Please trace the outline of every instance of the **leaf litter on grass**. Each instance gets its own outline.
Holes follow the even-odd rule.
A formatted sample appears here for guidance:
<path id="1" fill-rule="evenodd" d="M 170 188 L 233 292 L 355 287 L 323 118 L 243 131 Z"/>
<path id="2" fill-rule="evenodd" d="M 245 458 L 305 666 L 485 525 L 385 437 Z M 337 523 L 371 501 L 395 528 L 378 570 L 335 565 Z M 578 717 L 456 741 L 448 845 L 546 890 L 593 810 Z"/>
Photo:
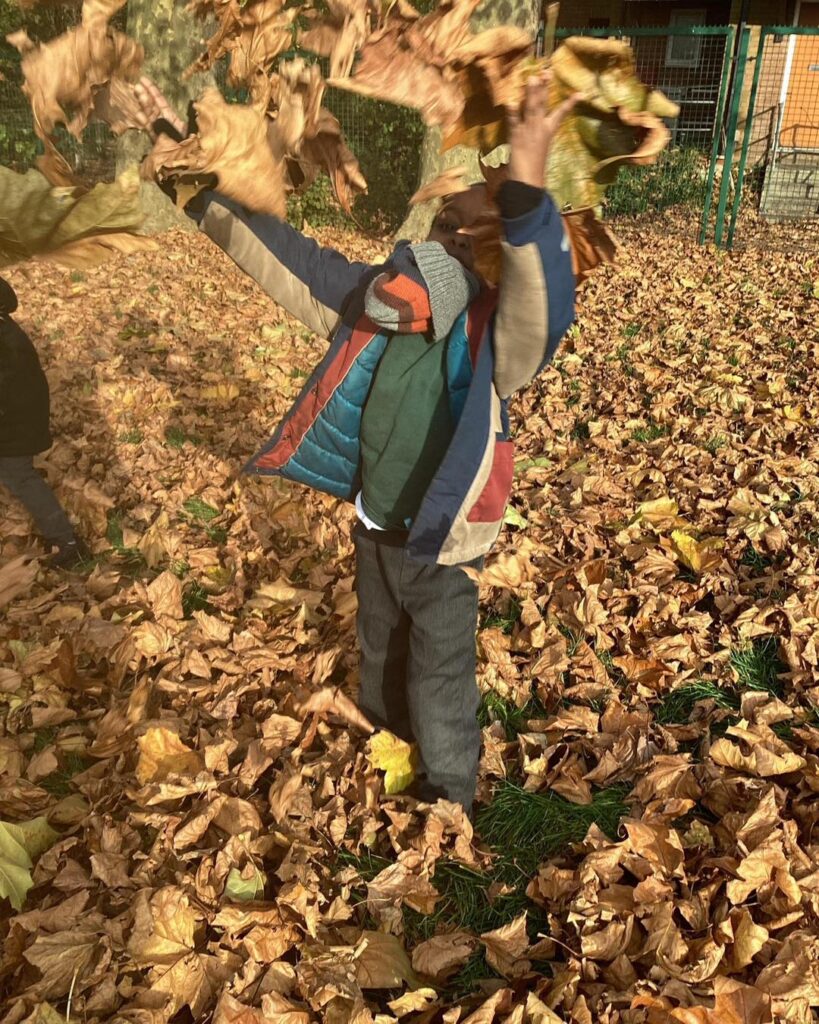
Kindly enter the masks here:
<path id="1" fill-rule="evenodd" d="M 405 1021 L 541 1022 L 808 1021 L 819 1002 L 819 954 L 817 596 L 816 303 L 799 260 L 718 254 L 670 239 L 660 249 L 635 230 L 625 231 L 621 265 L 598 273 L 581 291 L 578 321 L 554 365 L 512 407 L 518 450 L 514 508 L 527 527 L 508 526 L 480 578 L 482 609 L 478 645 L 484 743 L 476 824 L 446 802 L 424 809 L 407 797 L 385 798 L 386 773 L 407 777 L 410 755 L 372 732 L 350 699 L 356 686 L 351 511 L 334 500 L 277 482 L 237 479 L 235 472 L 286 409 L 323 350 L 205 240 L 172 231 L 155 254 L 120 257 L 79 277 L 34 263 L 9 272 L 52 385 L 55 444 L 40 464 L 96 553 L 88 577 L 54 575 L 42 564 L 24 512 L 1 495 L 0 582 L 8 575 L 0 628 L 0 819 L 13 824 L 43 817 L 57 839 L 17 866 L 19 910 L 1 915 L 4 1014 L 7 1020 L 372 1022 Z M 320 239 L 366 261 L 382 254 L 355 236 L 325 231 Z"/>

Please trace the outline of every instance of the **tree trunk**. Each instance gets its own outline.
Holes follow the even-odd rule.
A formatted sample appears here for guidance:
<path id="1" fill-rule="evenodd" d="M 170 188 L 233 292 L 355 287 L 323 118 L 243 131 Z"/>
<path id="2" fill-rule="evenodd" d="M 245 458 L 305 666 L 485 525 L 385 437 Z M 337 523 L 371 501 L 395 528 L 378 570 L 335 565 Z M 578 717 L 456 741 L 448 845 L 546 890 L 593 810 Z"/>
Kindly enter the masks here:
<path id="1" fill-rule="evenodd" d="M 195 60 L 202 48 L 207 26 L 195 20 L 177 0 L 129 0 L 127 11 L 127 33 L 144 45 L 146 55 L 144 73 L 153 79 L 183 119 L 190 100 L 196 98 L 205 86 L 214 84 L 212 73 L 197 74 L 183 81 L 184 70 Z M 141 182 L 141 201 L 147 216 L 142 230 L 148 233 L 155 233 L 173 226 L 191 227 L 191 222 L 153 182 Z M 141 161 L 150 148 L 150 142 L 143 132 L 129 131 L 122 136 L 117 145 L 117 173 Z"/>
<path id="2" fill-rule="evenodd" d="M 470 183 L 483 181 L 483 177 L 480 169 L 477 150 L 458 146 L 442 154 L 440 150 L 441 132 L 437 126 L 426 130 L 421 153 L 419 180 L 419 188 L 447 169 L 462 165 L 466 168 L 466 180 Z M 501 25 L 511 25 L 527 29 L 535 37 L 541 13 L 540 0 L 483 0 L 472 19 L 471 29 L 476 32 Z M 428 236 L 437 207 L 437 200 L 411 207 L 397 234 L 398 238 L 416 241 Z"/>

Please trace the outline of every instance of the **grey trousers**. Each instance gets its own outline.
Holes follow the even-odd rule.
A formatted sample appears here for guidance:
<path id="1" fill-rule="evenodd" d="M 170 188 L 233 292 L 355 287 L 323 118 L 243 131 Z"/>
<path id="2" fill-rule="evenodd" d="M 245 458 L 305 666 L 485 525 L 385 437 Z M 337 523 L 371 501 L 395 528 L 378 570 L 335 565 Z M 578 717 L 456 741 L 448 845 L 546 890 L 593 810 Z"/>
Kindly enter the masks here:
<path id="1" fill-rule="evenodd" d="M 386 728 L 404 740 L 418 744 L 420 765 L 417 781 L 411 792 L 420 799 L 432 801 L 442 797 L 471 810 L 475 795 L 480 749 L 480 731 L 477 720 L 479 697 L 475 676 L 478 593 L 476 585 L 459 567 L 430 565 L 410 559 L 401 543 L 388 543 L 375 532 L 358 525 L 355 532 L 356 556 L 356 588 L 359 604 L 357 626 L 361 654 L 359 706 L 376 726 Z"/>
<path id="2" fill-rule="evenodd" d="M 74 530 L 66 514 L 53 491 L 38 471 L 34 468 L 32 456 L 17 456 L 13 457 L 0 457 L 0 484 L 6 488 L 26 507 L 43 539 L 51 545 L 61 546 L 72 541 L 75 536 Z"/>

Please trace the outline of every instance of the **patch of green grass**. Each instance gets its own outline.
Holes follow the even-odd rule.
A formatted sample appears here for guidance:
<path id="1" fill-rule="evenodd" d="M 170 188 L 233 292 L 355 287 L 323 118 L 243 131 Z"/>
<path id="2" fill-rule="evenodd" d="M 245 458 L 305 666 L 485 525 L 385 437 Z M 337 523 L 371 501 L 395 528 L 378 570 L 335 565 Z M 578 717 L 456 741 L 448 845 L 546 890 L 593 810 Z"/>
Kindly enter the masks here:
<path id="1" fill-rule="evenodd" d="M 519 733 L 527 731 L 529 721 L 533 719 L 540 719 L 548 717 L 548 713 L 540 701 L 535 696 L 531 697 L 523 707 L 519 708 L 512 702 L 506 700 L 493 692 L 489 692 L 482 695 L 478 715 L 479 723 L 483 729 L 495 722 L 500 722 L 504 727 L 508 740 L 513 740 Z"/>
<path id="2" fill-rule="evenodd" d="M 33 753 L 39 753 L 55 742 L 58 732 L 56 727 L 51 726 L 41 728 L 36 731 L 34 740 L 33 749 Z"/>
<path id="3" fill-rule="evenodd" d="M 86 281 L 86 275 L 81 271 L 76 269 L 71 271 L 70 276 L 70 281 L 73 283 L 81 283 Z"/>
<path id="4" fill-rule="evenodd" d="M 120 443 L 136 445 L 141 443 L 144 439 L 142 431 L 137 428 L 122 432 L 119 436 Z"/>
<path id="5" fill-rule="evenodd" d="M 183 509 L 194 519 L 203 523 L 209 523 L 221 514 L 219 510 L 210 505 L 199 497 L 193 497 L 186 500 L 183 504 Z"/>
<path id="6" fill-rule="evenodd" d="M 651 422 L 644 427 L 635 428 L 631 434 L 631 438 L 636 441 L 643 443 L 650 443 L 668 435 L 668 427 Z"/>
<path id="7" fill-rule="evenodd" d="M 73 790 L 72 781 L 74 777 L 87 769 L 90 762 L 81 755 L 75 752 L 70 752 L 62 756 L 63 765 L 55 772 L 40 781 L 39 785 L 55 798 L 62 799 L 71 794 Z"/>
<path id="8" fill-rule="evenodd" d="M 731 651 L 730 663 L 738 678 L 738 686 L 740 690 L 764 691 L 779 697 L 782 693 L 782 686 L 778 678 L 779 674 L 785 671 L 786 667 L 780 659 L 777 639 L 772 636 L 756 638 L 753 642 Z"/>
<path id="9" fill-rule="evenodd" d="M 144 557 L 137 548 L 128 547 L 124 544 L 122 522 L 123 517 L 122 513 L 116 510 L 111 510 L 108 514 L 106 537 L 113 551 L 126 562 L 130 570 L 137 571 L 144 569 L 146 565 Z"/>
<path id="10" fill-rule="evenodd" d="M 528 792 L 510 782 L 502 782 L 497 789 L 491 804 L 477 816 L 477 830 L 494 850 L 503 851 L 498 873 L 513 885 L 516 877 L 519 881 L 530 879 L 541 863 L 568 845 L 582 841 L 591 825 L 596 823 L 611 838 L 615 838 L 621 818 L 629 812 L 624 799 L 629 789 L 623 787 L 613 787 L 595 792 L 591 805 L 577 805 L 552 792 L 542 793 Z"/>
<path id="11" fill-rule="evenodd" d="M 611 651 L 605 650 L 599 651 L 595 649 L 595 653 L 599 661 L 603 665 L 612 681 L 617 685 L 621 687 L 627 685 L 627 680 L 623 671 L 614 664 L 614 659 Z"/>
<path id="12" fill-rule="evenodd" d="M 487 613 L 480 625 L 480 629 L 489 628 L 500 628 L 504 634 L 511 635 L 515 624 L 519 621 L 521 614 L 521 605 L 516 601 L 512 597 L 506 610 L 502 612 L 493 610 Z"/>
<path id="13" fill-rule="evenodd" d="M 711 455 L 716 455 L 717 451 L 728 444 L 728 440 L 724 435 L 719 434 L 713 435 L 705 442 L 704 447 Z"/>
<path id="14" fill-rule="evenodd" d="M 183 588 L 182 601 L 183 614 L 185 618 L 191 618 L 195 611 L 204 611 L 212 613 L 214 609 L 209 600 L 209 594 L 199 582 L 192 581 Z"/>
<path id="15" fill-rule="evenodd" d="M 758 574 L 762 574 L 773 564 L 772 560 L 757 550 L 752 544 L 748 544 L 746 547 L 740 560 L 740 564 L 749 568 Z"/>
<path id="16" fill-rule="evenodd" d="M 576 634 L 570 629 L 563 625 L 559 625 L 558 629 L 567 641 L 567 652 L 569 657 L 573 657 L 584 640 L 582 634 Z"/>
<path id="17" fill-rule="evenodd" d="M 794 739 L 793 723 L 786 721 L 775 723 L 771 726 L 773 732 L 781 739 L 785 741 L 790 741 Z"/>
<path id="18" fill-rule="evenodd" d="M 570 433 L 571 440 L 584 441 L 590 438 L 589 422 L 583 420 L 577 419 Z"/>
<path id="19" fill-rule="evenodd" d="M 202 439 L 192 435 L 188 435 L 184 429 L 176 425 L 167 426 L 164 433 L 166 443 L 173 448 L 180 449 L 188 442 L 194 445 L 198 445 Z"/>
<path id="20" fill-rule="evenodd" d="M 621 333 L 624 338 L 631 339 L 635 338 L 642 330 L 642 324 L 635 321 L 623 327 Z"/>
<path id="21" fill-rule="evenodd" d="M 704 700 L 712 700 L 717 707 L 728 710 L 739 710 L 739 700 L 733 692 L 725 689 L 708 680 L 700 680 L 675 688 L 663 697 L 656 712 L 657 719 L 662 725 L 684 724 L 688 722 L 696 704 Z"/>
<path id="22" fill-rule="evenodd" d="M 621 368 L 625 375 L 632 378 L 635 374 L 634 366 L 631 360 L 631 347 L 627 342 L 620 345 L 615 354 L 615 358 L 620 362 Z"/>
<path id="23" fill-rule="evenodd" d="M 448 994 L 452 998 L 458 999 L 469 995 L 478 989 L 480 982 L 492 979 L 499 979 L 500 977 L 487 963 L 483 948 L 475 951 L 467 962 L 461 968 L 445 987 Z"/>

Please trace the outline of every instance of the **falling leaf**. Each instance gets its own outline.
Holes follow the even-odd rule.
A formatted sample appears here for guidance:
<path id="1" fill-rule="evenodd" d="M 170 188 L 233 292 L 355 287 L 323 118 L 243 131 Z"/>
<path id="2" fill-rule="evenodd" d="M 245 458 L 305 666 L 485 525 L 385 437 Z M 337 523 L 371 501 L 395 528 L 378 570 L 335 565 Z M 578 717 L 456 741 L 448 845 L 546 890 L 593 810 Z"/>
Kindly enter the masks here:
<path id="1" fill-rule="evenodd" d="M 275 159 L 267 141 L 267 123 L 262 113 L 250 106 L 227 103 L 216 88 L 206 89 L 196 104 L 198 133 L 177 144 L 162 134 L 142 166 L 141 174 L 148 179 L 202 182 L 210 175 L 215 175 L 217 188 L 220 193 L 258 212 L 285 217 L 284 164 Z"/>

